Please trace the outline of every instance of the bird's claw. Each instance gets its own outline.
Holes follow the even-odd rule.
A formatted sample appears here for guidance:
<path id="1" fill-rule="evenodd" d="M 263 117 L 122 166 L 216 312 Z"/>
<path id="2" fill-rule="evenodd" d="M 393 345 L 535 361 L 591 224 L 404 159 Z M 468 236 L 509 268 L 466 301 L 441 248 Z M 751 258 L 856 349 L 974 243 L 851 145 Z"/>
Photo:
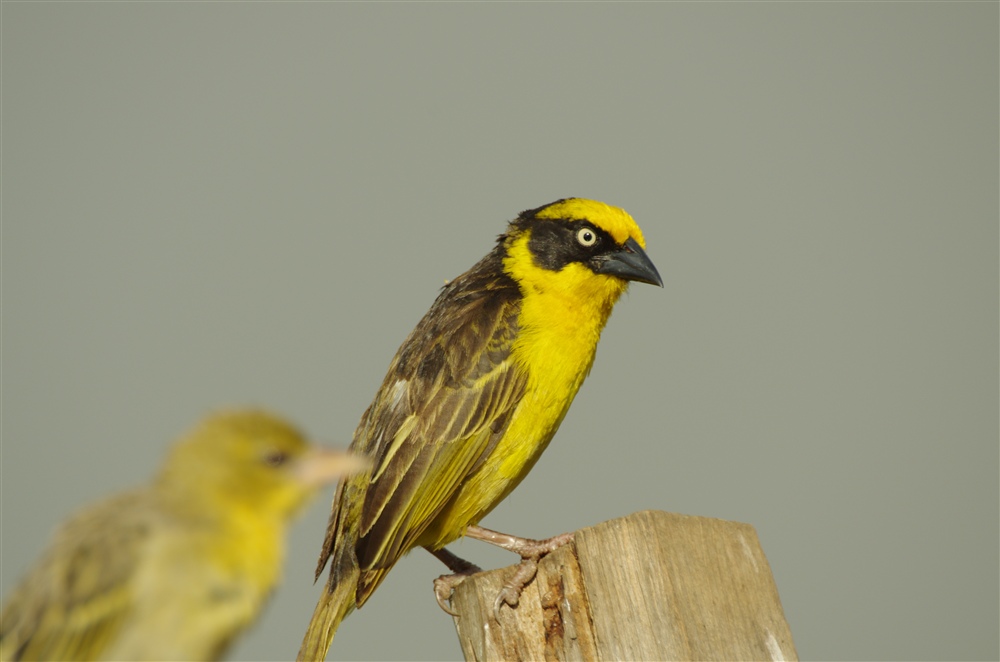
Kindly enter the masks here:
<path id="1" fill-rule="evenodd" d="M 434 580 L 434 591 L 436 600 L 441 609 L 450 615 L 456 617 L 460 615 L 450 608 L 450 598 L 455 588 L 468 576 L 483 571 L 480 567 L 452 553 L 445 548 L 435 549 L 427 548 L 429 552 L 443 562 L 455 574 L 443 575 Z"/>
<path id="2" fill-rule="evenodd" d="M 514 608 L 518 605 L 520 596 L 525 587 L 536 575 L 538 562 L 541 558 L 574 540 L 574 533 L 566 533 L 541 540 L 522 538 L 472 525 L 466 528 L 466 535 L 475 539 L 490 543 L 520 555 L 522 559 L 510 580 L 505 583 L 494 603 L 494 616 L 499 622 L 499 615 L 502 605 L 506 604 Z"/>
<path id="3" fill-rule="evenodd" d="M 460 616 L 450 606 L 450 602 L 451 596 L 455 588 L 465 579 L 466 575 L 460 574 L 452 574 L 450 575 L 442 575 L 434 580 L 434 591 L 436 600 L 441 609 L 453 617 Z"/>
<path id="4" fill-rule="evenodd" d="M 522 559 L 511 577 L 500 590 L 493 604 L 494 618 L 498 621 L 502 606 L 506 604 L 512 608 L 517 608 L 523 589 L 536 577 L 539 559 L 574 540 L 574 533 L 566 533 L 546 539 L 539 540 L 516 537 L 476 526 L 471 526 L 466 529 L 467 536 L 496 545 L 520 555 Z M 479 567 L 454 555 L 446 549 L 435 550 L 427 549 L 448 566 L 455 574 L 441 576 L 434 581 L 434 589 L 436 601 L 443 611 L 453 616 L 460 616 L 450 606 L 450 600 L 454 590 L 467 576 L 482 571 Z"/>
<path id="5" fill-rule="evenodd" d="M 505 603 L 512 608 L 516 608 L 525 586 L 532 581 L 537 573 L 537 561 L 532 558 L 523 558 L 511 578 L 507 581 L 499 592 L 494 604 L 494 617 L 498 622 L 501 608 Z"/>

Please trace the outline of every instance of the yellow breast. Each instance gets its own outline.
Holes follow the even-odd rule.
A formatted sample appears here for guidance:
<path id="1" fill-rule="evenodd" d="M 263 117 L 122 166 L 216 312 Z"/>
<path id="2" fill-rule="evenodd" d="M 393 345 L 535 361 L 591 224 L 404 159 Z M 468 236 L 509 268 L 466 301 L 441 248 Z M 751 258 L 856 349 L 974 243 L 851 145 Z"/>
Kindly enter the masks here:
<path id="1" fill-rule="evenodd" d="M 548 444 L 567 412 L 572 401 L 591 368 L 600 336 L 614 304 L 627 287 L 621 280 L 596 274 L 580 264 L 570 264 L 557 273 L 534 266 L 527 246 L 529 237 L 523 236 L 509 246 L 504 268 L 520 283 L 523 297 L 518 321 L 519 329 L 510 358 L 528 377 L 525 393 L 516 409 L 506 432 L 489 457 L 467 480 L 456 497 L 421 537 L 419 544 L 439 548 L 460 537 L 468 525 L 476 523 L 513 490 L 530 470 Z"/>
<path id="2" fill-rule="evenodd" d="M 280 577 L 284 531 L 274 529 L 276 525 L 248 515 L 235 514 L 225 523 L 209 523 L 201 529 L 161 527 L 150 543 L 146 561 L 137 574 L 134 589 L 133 614 L 104 659 L 214 659 L 229 643 L 233 637 L 253 622 Z"/>

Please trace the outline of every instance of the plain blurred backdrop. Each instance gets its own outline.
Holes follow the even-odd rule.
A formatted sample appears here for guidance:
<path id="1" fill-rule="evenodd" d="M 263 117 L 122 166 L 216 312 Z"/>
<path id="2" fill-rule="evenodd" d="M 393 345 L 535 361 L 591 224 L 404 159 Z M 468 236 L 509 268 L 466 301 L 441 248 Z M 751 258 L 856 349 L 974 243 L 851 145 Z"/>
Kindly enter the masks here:
<path id="1" fill-rule="evenodd" d="M 812 659 L 998 659 L 998 639 L 998 396 L 998 48 L 998 3 L 668 3 L 662 4 L 6 3 L 2 6 L 2 593 L 6 595 L 61 519 L 78 505 L 147 478 L 170 442 L 209 410 L 232 404 L 266 404 L 330 443 L 346 446 L 399 344 L 433 301 L 439 287 L 478 260 L 517 212 L 568 196 L 591 197 L 626 208 L 641 224 L 666 288 L 634 285 L 605 331 L 595 367 L 551 446 L 528 478 L 483 524 L 526 536 L 547 536 L 649 508 L 749 522 L 761 536 L 801 658 Z M 461 656 L 451 620 L 435 606 L 430 583 L 445 568 L 419 549 L 401 562 L 366 607 L 347 619 L 331 649 L 330 659 L 455 659 Z M 285 585 L 233 658 L 258 661 L 293 658 L 319 592 L 311 577 L 332 494 L 331 489 L 294 529 Z M 487 567 L 509 565 L 514 556 L 468 540 L 451 549 Z"/>

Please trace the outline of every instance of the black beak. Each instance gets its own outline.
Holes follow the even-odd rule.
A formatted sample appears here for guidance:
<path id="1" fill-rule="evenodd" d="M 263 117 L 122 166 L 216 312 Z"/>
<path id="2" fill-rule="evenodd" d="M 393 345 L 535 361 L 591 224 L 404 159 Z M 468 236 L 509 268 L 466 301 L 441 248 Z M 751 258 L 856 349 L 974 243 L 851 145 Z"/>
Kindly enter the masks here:
<path id="1" fill-rule="evenodd" d="M 656 268 L 643 250 L 634 239 L 629 238 L 619 250 L 604 255 L 594 269 L 595 273 L 611 275 L 628 280 L 663 286 L 663 282 Z"/>

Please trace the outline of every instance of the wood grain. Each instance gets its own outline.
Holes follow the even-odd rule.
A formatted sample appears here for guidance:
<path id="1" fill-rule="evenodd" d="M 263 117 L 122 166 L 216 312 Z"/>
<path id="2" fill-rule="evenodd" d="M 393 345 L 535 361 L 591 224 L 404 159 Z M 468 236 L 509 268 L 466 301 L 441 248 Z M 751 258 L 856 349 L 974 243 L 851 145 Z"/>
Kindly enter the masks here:
<path id="1" fill-rule="evenodd" d="M 456 590 L 452 600 L 458 636 L 466 659 L 484 662 L 490 660 L 798 660 L 769 566 L 753 527 L 740 523 L 654 511 L 644 511 L 577 531 L 575 541 L 542 559 L 536 579 L 526 587 L 517 609 L 502 608 L 499 623 L 493 616 L 493 603 L 505 579 L 515 570 L 511 567 L 480 573 L 467 579 Z"/>

